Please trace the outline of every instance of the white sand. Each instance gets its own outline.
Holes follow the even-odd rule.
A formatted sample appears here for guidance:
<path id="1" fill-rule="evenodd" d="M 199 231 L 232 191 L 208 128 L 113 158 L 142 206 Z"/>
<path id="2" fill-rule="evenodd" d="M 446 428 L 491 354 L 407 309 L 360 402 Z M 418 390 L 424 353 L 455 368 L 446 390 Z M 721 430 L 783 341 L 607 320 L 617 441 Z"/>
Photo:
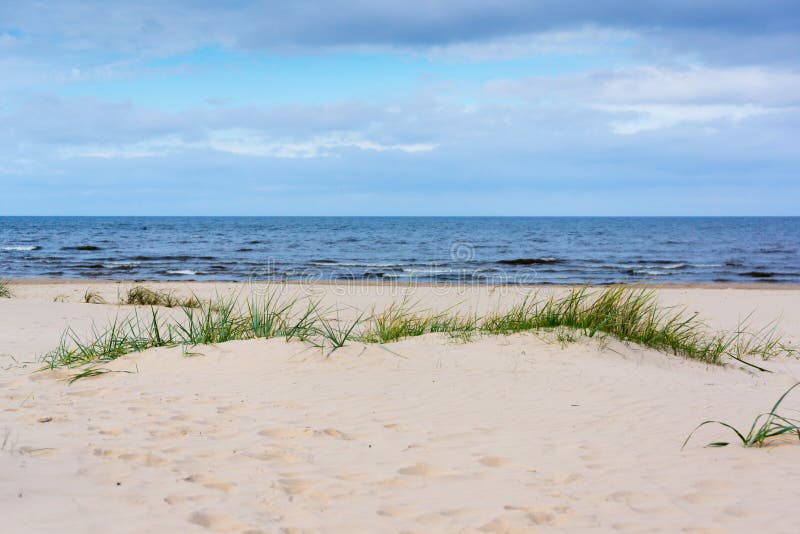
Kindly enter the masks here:
<path id="1" fill-rule="evenodd" d="M 180 348 L 154 350 L 121 358 L 107 368 L 133 373 L 113 373 L 67 385 L 64 372 L 36 372 L 35 358 L 55 346 L 66 325 L 85 332 L 90 323 L 128 314 L 132 308 L 78 303 L 87 287 L 97 289 L 112 302 L 127 285 L 83 282 L 73 284 L 15 285 L 16 299 L 0 299 L 0 510 L 3 532 L 367 532 L 534 532 L 538 531 L 723 532 L 798 532 L 800 493 L 800 441 L 788 439 L 762 449 L 702 447 L 711 440 L 734 438 L 722 428 L 704 428 L 682 453 L 683 440 L 698 422 L 712 417 L 745 426 L 800 377 L 800 363 L 779 359 L 763 364 L 776 372 L 753 374 L 737 366 L 713 367 L 614 342 L 604 347 L 589 339 L 564 346 L 546 336 L 485 337 L 463 345 L 433 334 L 380 347 L 354 343 L 324 359 L 319 350 L 281 340 L 235 342 L 197 349 L 203 356 L 182 358 Z M 659 290 L 660 300 L 701 312 L 715 327 L 732 328 L 751 311 L 755 328 L 779 317 L 785 340 L 800 346 L 800 290 L 678 288 Z M 436 287 L 415 288 L 413 298 L 434 309 L 456 308 L 482 313 L 520 299 L 520 290 L 476 288 L 462 294 Z M 343 308 L 380 308 L 402 297 L 378 286 L 316 286 L 312 292 Z M 230 292 L 232 285 L 191 285 L 201 295 Z M 788 411 L 800 409 L 800 391 L 785 404 Z"/>

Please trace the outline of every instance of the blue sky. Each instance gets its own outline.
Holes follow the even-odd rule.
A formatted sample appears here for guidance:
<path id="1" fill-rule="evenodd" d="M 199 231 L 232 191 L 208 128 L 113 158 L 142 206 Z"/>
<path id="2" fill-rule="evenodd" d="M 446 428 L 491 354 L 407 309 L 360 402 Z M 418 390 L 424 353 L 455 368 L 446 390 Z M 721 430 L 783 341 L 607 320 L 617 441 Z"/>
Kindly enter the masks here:
<path id="1" fill-rule="evenodd" d="M 277 2 L 147 1 L 63 1 L 0 6 L 0 214 L 306 215 L 800 215 L 800 18 L 800 1 L 667 0 L 656 5 L 631 1 L 520 0 L 494 1 L 455 0 L 394 2 L 350 0 Z"/>

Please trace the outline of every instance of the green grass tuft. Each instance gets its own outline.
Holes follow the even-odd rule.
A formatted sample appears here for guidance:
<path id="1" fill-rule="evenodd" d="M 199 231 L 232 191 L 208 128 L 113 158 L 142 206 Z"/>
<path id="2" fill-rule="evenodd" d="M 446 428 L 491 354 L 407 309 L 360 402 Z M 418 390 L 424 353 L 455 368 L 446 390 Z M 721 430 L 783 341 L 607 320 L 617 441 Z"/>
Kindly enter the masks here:
<path id="1" fill-rule="evenodd" d="M 351 338 L 355 337 L 354 332 L 355 328 L 362 322 L 363 314 L 351 321 L 343 321 L 337 313 L 336 319 L 330 319 L 324 318 L 318 315 L 316 322 L 319 326 L 317 328 L 317 333 L 323 338 L 323 344 L 326 340 L 332 348 L 328 355 L 335 350 L 344 346 Z"/>
<path id="2" fill-rule="evenodd" d="M 125 297 L 122 301 L 123 304 L 149 306 L 160 306 L 170 308 L 176 307 L 189 308 L 199 308 L 201 304 L 199 300 L 194 296 L 182 299 L 175 296 L 173 292 L 169 291 L 155 291 L 142 286 L 135 286 L 128 291 Z"/>
<path id="3" fill-rule="evenodd" d="M 280 302 L 276 293 L 269 293 L 266 297 L 255 299 L 252 298 L 247 300 L 248 321 L 253 338 L 268 338 L 277 337 L 288 328 L 289 318 L 296 301 Z"/>
<path id="4" fill-rule="evenodd" d="M 240 339 L 247 339 L 251 337 L 247 321 L 235 312 L 236 303 L 234 298 L 226 301 L 221 300 L 216 303 L 201 304 L 197 309 L 190 307 L 184 307 L 185 321 L 177 323 L 174 328 L 176 335 L 180 338 L 182 343 L 190 345 L 215 344 Z"/>
<path id="5" fill-rule="evenodd" d="M 0 279 L 0 298 L 9 298 L 13 297 L 13 293 L 9 286 L 9 281 Z"/>
<path id="6" fill-rule="evenodd" d="M 730 424 L 720 421 L 713 420 L 705 421 L 696 427 L 689 435 L 683 443 L 683 450 L 693 435 L 702 427 L 709 424 L 717 424 L 732 430 L 742 443 L 744 447 L 763 446 L 768 439 L 790 433 L 796 434 L 800 440 L 800 420 L 790 418 L 778 414 L 777 410 L 789 393 L 800 384 L 796 383 L 781 396 L 769 412 L 759 414 L 754 420 L 747 434 L 743 433 Z M 710 442 L 707 447 L 721 447 L 729 445 L 729 442 Z"/>

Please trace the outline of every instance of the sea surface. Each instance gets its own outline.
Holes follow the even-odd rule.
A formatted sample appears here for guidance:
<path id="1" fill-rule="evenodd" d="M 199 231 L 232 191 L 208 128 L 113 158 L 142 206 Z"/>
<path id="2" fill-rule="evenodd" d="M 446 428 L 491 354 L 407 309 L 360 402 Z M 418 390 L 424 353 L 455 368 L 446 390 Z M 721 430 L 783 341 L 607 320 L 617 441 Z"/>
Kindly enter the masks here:
<path id="1" fill-rule="evenodd" d="M 648 218 L 352 217 L 0 217 L 0 278 L 30 277 L 154 280 L 354 280 L 535 284 L 642 282 L 800 282 L 800 218 Z"/>

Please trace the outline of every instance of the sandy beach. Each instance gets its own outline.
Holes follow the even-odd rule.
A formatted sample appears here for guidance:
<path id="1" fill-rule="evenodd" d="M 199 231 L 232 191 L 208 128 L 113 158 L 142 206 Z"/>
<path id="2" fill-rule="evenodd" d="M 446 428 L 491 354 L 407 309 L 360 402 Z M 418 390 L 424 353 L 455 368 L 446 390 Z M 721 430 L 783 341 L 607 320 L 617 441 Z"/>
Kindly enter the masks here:
<path id="1" fill-rule="evenodd" d="M 796 532 L 800 441 L 788 436 L 761 448 L 743 448 L 723 427 L 704 427 L 682 451 L 683 439 L 704 419 L 719 419 L 744 428 L 800 378 L 800 361 L 788 357 L 756 362 L 772 373 L 757 372 L 733 361 L 719 367 L 616 341 L 585 338 L 563 341 L 545 333 L 484 336 L 463 343 L 442 334 L 429 334 L 384 345 L 352 342 L 330 354 L 304 343 L 279 339 L 237 341 L 193 348 L 189 358 L 181 347 L 159 348 L 124 356 L 103 366 L 112 372 L 68 383 L 72 370 L 39 371 L 41 356 L 55 347 L 67 326 L 80 333 L 133 313 L 135 307 L 116 304 L 132 283 L 85 281 L 31 281 L 12 283 L 13 298 L 0 300 L 0 508 L 5 532 L 609 532 L 743 532 L 767 528 L 769 532 Z M 800 347 L 800 292 L 794 287 L 674 287 L 657 288 L 659 303 L 699 313 L 713 329 L 735 330 L 745 319 L 755 330 L 775 322 L 784 342 Z M 406 298 L 427 310 L 482 314 L 518 303 L 532 288 L 469 286 L 295 285 L 283 289 L 299 298 L 316 298 L 347 315 L 382 308 Z M 146 283 L 205 298 L 263 291 L 257 284 L 196 283 Z M 800 409 L 800 391 L 786 399 L 787 414 Z M 86 290 L 93 291 L 109 304 L 83 303 Z M 732 445 L 706 449 L 705 443 L 723 439 Z"/>

